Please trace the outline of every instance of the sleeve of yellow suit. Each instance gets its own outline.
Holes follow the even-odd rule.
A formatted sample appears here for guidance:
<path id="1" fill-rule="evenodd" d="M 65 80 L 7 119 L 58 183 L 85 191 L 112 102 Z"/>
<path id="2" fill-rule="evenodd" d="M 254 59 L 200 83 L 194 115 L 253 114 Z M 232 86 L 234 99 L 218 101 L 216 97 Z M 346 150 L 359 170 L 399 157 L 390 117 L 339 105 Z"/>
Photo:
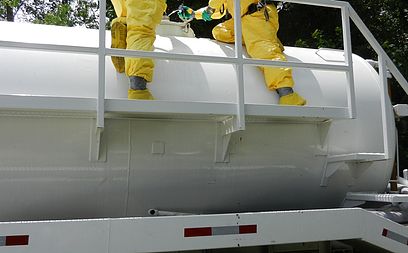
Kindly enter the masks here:
<path id="1" fill-rule="evenodd" d="M 209 0 L 208 6 L 209 6 L 214 9 L 219 10 L 217 9 L 221 9 L 222 5 L 225 4 L 226 4 L 226 0 Z"/>

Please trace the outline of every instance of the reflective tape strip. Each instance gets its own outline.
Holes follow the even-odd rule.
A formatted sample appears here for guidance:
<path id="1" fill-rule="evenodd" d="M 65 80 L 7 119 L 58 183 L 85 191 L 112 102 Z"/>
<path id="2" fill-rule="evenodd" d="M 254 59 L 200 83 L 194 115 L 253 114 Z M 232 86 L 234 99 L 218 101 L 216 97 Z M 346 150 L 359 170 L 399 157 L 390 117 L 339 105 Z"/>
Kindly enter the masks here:
<path id="1" fill-rule="evenodd" d="M 242 234 L 250 234 L 257 233 L 257 225 L 242 225 L 238 226 L 231 226 L 209 227 L 205 227 L 185 228 L 184 231 L 184 237 L 192 237 L 213 236 L 223 235 Z"/>
<path id="2" fill-rule="evenodd" d="M 408 245 L 408 238 L 394 232 L 386 229 L 384 227 L 382 234 L 383 236 L 395 241 L 399 242 L 405 245 Z"/>
<path id="3" fill-rule="evenodd" d="M 257 233 L 257 225 L 243 225 L 239 226 L 239 234 L 246 234 Z"/>
<path id="4" fill-rule="evenodd" d="M 212 235 L 212 231 L 211 227 L 202 227 L 198 228 L 185 228 L 184 231 L 184 237 L 191 237 L 206 236 L 210 236 Z"/>
<path id="5" fill-rule="evenodd" d="M 14 235 L 12 236 L 0 236 L 0 246 L 21 246 L 28 245 L 29 241 L 29 235 Z"/>
<path id="6" fill-rule="evenodd" d="M 239 234 L 239 227 L 237 226 L 225 226 L 223 227 L 216 227 L 212 228 L 212 235 L 224 235 L 235 234 Z"/>

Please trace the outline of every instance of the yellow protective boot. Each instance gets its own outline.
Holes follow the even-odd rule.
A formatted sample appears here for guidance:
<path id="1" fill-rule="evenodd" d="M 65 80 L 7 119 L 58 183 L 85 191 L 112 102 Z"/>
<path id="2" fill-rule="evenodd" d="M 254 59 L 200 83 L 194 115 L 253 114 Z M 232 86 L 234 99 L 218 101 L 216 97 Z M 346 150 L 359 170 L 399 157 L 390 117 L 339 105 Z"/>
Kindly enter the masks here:
<path id="1" fill-rule="evenodd" d="M 127 45 L 126 43 L 127 31 L 127 27 L 124 18 L 117 18 L 113 20 L 111 30 L 111 48 L 126 49 Z M 124 57 L 115 56 L 111 56 L 111 59 L 113 64 L 115 68 L 119 73 L 123 73 L 125 70 L 125 62 Z"/>
<path id="2" fill-rule="evenodd" d="M 148 89 L 140 90 L 128 89 L 128 99 L 132 99 L 149 100 L 154 100 L 154 98 L 151 93 Z"/>
<path id="3" fill-rule="evenodd" d="M 307 101 L 297 93 L 295 92 L 292 93 L 281 97 L 280 96 L 279 103 L 281 105 L 292 105 L 301 106 L 305 105 Z"/>

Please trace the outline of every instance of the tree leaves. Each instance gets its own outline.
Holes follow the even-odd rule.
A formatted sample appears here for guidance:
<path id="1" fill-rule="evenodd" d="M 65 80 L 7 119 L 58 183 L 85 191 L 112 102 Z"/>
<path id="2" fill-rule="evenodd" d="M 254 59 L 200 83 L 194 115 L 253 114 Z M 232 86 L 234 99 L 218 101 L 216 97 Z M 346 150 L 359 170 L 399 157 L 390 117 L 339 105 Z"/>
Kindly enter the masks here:
<path id="1" fill-rule="evenodd" d="M 98 0 L 31 0 L 3 0 L 0 4 L 0 20 L 15 21 L 17 15 L 17 21 L 24 22 L 29 22 L 42 24 L 69 26 L 84 26 L 90 28 L 98 28 L 98 17 L 99 9 Z M 113 16 L 113 8 L 109 0 L 107 2 L 108 10 L 110 10 L 110 15 Z"/>

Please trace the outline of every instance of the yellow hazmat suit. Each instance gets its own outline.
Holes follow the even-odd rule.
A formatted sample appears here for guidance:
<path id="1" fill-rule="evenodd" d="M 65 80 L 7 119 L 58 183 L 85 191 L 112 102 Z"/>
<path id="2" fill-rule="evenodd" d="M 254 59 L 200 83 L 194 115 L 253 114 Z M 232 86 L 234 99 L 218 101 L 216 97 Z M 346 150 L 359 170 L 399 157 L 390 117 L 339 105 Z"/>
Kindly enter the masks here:
<path id="1" fill-rule="evenodd" d="M 117 48 L 124 48 L 126 44 L 126 49 L 137 50 L 152 51 L 154 42 L 156 37 L 155 31 L 157 26 L 161 21 L 163 13 L 166 9 L 166 0 L 111 0 L 115 10 L 117 17 L 112 23 L 112 47 Z M 126 71 L 126 76 L 136 76 L 144 78 L 148 82 L 152 81 L 154 65 L 152 59 L 146 58 L 125 58 L 124 67 L 120 57 L 113 57 L 112 60 L 116 69 L 120 72 Z M 150 92 L 147 89 L 146 92 L 141 91 L 135 92 L 129 89 L 129 98 L 142 99 L 152 99 Z"/>
<path id="2" fill-rule="evenodd" d="M 263 10 L 255 12 L 251 14 L 247 14 L 248 8 L 251 4 L 257 4 L 259 0 L 241 0 L 242 31 L 243 41 L 245 43 L 248 54 L 253 58 L 286 61 L 286 57 L 282 53 L 283 49 L 277 36 L 279 27 L 278 14 L 276 7 L 272 3 L 266 6 L 269 16 L 269 20 L 267 21 Z M 280 88 L 293 87 L 294 85 L 291 68 L 259 67 L 263 72 L 267 88 L 271 90 L 275 90 Z M 216 40 L 227 43 L 234 43 L 234 19 L 230 19 L 218 25 L 213 30 L 213 35 Z M 215 10 L 211 18 L 218 18 L 222 16 L 218 13 L 225 13 L 224 8 L 234 17 L 234 0 L 210 0 L 208 6 Z M 280 104 L 303 105 L 307 102 L 295 92 L 289 95 L 281 97 Z M 195 15 L 197 19 L 202 19 L 202 8 Z"/>

